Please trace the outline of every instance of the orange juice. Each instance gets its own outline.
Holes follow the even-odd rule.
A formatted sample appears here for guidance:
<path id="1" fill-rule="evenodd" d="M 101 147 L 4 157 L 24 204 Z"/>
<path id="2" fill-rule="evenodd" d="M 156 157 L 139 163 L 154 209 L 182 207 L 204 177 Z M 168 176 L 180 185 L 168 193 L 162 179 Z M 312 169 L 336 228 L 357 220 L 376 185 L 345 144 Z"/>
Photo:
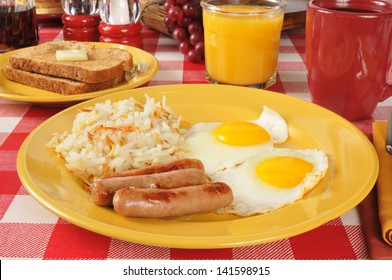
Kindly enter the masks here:
<path id="1" fill-rule="evenodd" d="M 275 75 L 277 66 L 280 37 L 284 15 L 283 10 L 268 13 L 267 9 L 256 6 L 236 5 L 228 5 L 219 7 L 220 13 L 203 8 L 203 22 L 205 37 L 205 58 L 207 75 L 215 81 L 221 83 L 239 85 L 256 85 L 266 83 L 269 79 Z"/>

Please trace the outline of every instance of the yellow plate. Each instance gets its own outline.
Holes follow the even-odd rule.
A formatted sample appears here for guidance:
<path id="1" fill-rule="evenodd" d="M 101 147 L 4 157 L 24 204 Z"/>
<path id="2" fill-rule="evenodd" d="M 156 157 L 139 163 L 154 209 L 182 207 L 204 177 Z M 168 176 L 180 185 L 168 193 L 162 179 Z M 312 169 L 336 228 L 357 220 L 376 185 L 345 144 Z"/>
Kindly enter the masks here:
<path id="1" fill-rule="evenodd" d="M 67 105 L 90 99 L 118 91 L 134 88 L 142 85 L 150 80 L 158 71 L 158 62 L 154 56 L 140 49 L 133 47 L 124 45 L 108 43 L 99 43 L 93 42 L 92 44 L 99 48 L 120 48 L 126 50 L 132 54 L 134 63 L 136 68 L 135 75 L 124 83 L 113 88 L 82 94 L 68 95 L 64 95 L 36 88 L 11 81 L 5 78 L 1 70 L 4 65 L 8 63 L 11 54 L 21 52 L 27 49 L 21 49 L 5 53 L 0 56 L 0 98 L 3 98 L 11 100 L 50 105 Z"/>
<path id="2" fill-rule="evenodd" d="M 32 196 L 55 214 L 76 225 L 101 234 L 121 239 L 145 244 L 183 248 L 217 248 L 243 246 L 267 242 L 285 238 L 305 232 L 341 215 L 355 206 L 368 194 L 376 180 L 378 172 L 378 160 L 372 145 L 365 135 L 349 122 L 334 113 L 308 102 L 278 93 L 248 88 L 206 84 L 208 85 L 175 85 L 147 87 L 113 94 L 78 104 L 61 112 L 44 122 L 29 135 L 20 149 L 17 160 L 17 169 L 23 184 Z M 145 93 L 159 101 L 164 94 L 167 98 L 167 104 L 186 120 L 193 122 L 201 121 L 251 120 L 257 118 L 265 105 L 279 112 L 288 122 L 290 137 L 284 147 L 309 148 L 323 149 L 329 156 L 331 168 L 324 179 L 303 199 L 291 205 L 267 214 L 244 218 L 229 215 L 201 214 L 166 220 L 125 218 L 117 214 L 111 209 L 97 206 L 92 203 L 90 196 L 83 188 L 78 180 L 64 170 L 64 162 L 44 146 L 53 133 L 71 129 L 73 118 L 82 107 L 109 99 L 113 101 L 132 97 L 144 103 Z"/>

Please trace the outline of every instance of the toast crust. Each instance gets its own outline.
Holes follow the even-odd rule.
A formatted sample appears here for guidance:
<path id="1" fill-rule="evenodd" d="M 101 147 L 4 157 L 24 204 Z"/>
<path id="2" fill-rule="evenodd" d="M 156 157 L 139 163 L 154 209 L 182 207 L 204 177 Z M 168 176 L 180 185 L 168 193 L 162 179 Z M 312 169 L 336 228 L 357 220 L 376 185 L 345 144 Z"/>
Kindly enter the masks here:
<path id="1" fill-rule="evenodd" d="M 50 42 L 39 45 L 24 52 L 17 53 L 10 56 L 9 61 L 12 68 L 21 70 L 70 79 L 87 83 L 99 83 L 111 80 L 123 75 L 124 71 L 130 70 L 133 65 L 133 60 L 132 55 L 125 50 L 114 48 L 96 48 L 88 43 L 71 41 L 63 41 L 59 42 Z M 79 49 L 86 50 L 88 57 L 88 61 L 67 62 L 57 61 L 55 54 L 57 50 L 66 50 Z"/>

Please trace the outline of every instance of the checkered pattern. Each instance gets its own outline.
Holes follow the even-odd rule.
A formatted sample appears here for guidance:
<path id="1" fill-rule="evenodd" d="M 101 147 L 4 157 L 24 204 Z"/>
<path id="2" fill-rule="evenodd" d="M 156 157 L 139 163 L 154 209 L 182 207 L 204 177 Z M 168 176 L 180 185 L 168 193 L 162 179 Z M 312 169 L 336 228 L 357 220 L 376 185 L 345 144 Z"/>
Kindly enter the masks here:
<path id="1" fill-rule="evenodd" d="M 301 235 L 265 244 L 237 248 L 217 249 L 176 249 L 143 245 L 111 238 L 94 233 L 71 224 L 54 215 L 29 196 L 21 184 L 16 171 L 16 158 L 19 147 L 28 134 L 43 121 L 61 110 L 61 108 L 42 107 L 0 99 L 0 258 L 45 259 L 242 259 L 368 259 L 369 255 L 362 228 L 355 208 L 340 217 Z M 144 40 L 144 49 L 154 55 L 159 61 L 159 72 L 147 85 L 153 85 L 191 83 L 205 83 L 204 64 L 193 64 L 186 61 L 177 49 L 177 44 L 171 39 L 148 28 L 144 28 L 142 32 Z M 304 59 L 304 30 L 287 32 L 282 35 L 278 69 L 278 81 L 270 90 L 309 100 L 309 90 L 307 86 Z M 61 27 L 41 25 L 41 41 L 62 40 Z M 374 119 L 386 119 L 387 113 L 391 106 L 388 101 L 380 104 L 374 115 Z M 368 135 L 371 136 L 371 120 L 354 123 Z"/>

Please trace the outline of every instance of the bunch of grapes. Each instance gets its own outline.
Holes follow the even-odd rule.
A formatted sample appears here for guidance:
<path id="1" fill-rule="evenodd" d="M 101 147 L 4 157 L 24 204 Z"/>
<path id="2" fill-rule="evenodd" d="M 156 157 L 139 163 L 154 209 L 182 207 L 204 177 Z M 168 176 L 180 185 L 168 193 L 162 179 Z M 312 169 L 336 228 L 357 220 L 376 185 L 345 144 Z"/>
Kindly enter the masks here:
<path id="1" fill-rule="evenodd" d="M 200 0 L 165 0 L 163 7 L 167 14 L 165 18 L 165 25 L 171 32 L 173 39 L 179 43 L 179 51 L 187 57 L 190 62 L 196 63 L 202 60 L 204 56 L 204 40 L 202 18 L 202 10 L 200 4 Z"/>

